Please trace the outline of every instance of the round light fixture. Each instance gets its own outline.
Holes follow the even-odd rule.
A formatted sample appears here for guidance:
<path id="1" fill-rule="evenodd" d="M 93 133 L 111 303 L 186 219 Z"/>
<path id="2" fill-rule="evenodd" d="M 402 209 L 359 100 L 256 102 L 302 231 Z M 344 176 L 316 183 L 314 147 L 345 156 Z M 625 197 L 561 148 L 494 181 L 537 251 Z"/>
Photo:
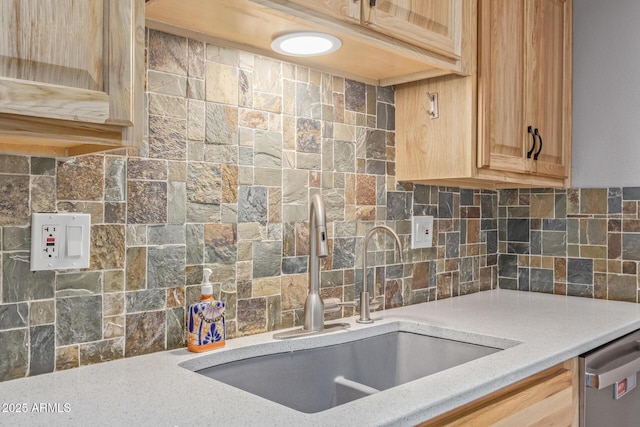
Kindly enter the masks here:
<path id="1" fill-rule="evenodd" d="M 340 39 L 330 34 L 317 32 L 294 32 L 281 35 L 277 37 L 272 41 L 271 46 L 273 50 L 281 54 L 291 56 L 316 56 L 323 55 L 337 51 L 342 45 Z"/>

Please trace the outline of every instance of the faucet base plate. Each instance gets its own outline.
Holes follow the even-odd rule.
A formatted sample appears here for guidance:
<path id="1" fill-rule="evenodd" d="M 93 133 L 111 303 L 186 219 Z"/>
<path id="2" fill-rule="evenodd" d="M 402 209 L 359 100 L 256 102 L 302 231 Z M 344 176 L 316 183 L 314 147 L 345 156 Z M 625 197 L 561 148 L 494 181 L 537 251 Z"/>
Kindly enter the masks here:
<path id="1" fill-rule="evenodd" d="M 351 326 L 347 323 L 334 323 L 324 325 L 324 329 L 318 331 L 306 330 L 302 328 L 277 333 L 273 335 L 273 339 L 287 339 L 299 337 L 318 335 L 335 331 L 348 328 Z"/>

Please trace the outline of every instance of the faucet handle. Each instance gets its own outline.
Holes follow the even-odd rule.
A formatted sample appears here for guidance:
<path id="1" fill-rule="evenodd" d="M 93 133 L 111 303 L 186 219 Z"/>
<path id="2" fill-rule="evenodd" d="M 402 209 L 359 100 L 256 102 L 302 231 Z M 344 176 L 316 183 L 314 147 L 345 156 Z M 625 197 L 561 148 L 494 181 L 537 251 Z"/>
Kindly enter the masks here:
<path id="1" fill-rule="evenodd" d="M 324 313 L 333 313 L 339 311 L 343 307 L 355 307 L 357 306 L 355 302 L 343 302 L 338 298 L 328 298 L 324 300 Z"/>
<path id="2" fill-rule="evenodd" d="M 379 296 L 375 298 L 371 297 L 369 301 L 370 309 L 372 310 L 376 310 L 382 306 L 383 306 L 384 302 L 384 298 L 381 296 Z"/>

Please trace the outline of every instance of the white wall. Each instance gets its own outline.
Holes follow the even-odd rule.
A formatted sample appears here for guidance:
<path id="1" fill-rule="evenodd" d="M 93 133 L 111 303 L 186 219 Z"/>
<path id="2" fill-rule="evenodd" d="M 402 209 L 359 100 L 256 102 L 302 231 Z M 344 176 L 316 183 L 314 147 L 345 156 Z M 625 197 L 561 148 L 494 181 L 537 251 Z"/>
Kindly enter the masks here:
<path id="1" fill-rule="evenodd" d="M 573 138 L 572 187 L 583 187 L 640 186 L 640 0 L 574 0 L 573 123 Z"/>

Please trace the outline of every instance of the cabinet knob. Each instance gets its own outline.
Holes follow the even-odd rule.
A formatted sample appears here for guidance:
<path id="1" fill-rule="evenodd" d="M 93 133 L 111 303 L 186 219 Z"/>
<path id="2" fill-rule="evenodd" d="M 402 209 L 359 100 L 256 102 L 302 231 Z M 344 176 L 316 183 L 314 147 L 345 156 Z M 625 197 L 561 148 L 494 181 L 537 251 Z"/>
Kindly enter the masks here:
<path id="1" fill-rule="evenodd" d="M 536 146 L 536 137 L 533 130 L 532 126 L 528 126 L 528 132 L 532 137 L 532 144 L 531 148 L 527 153 L 527 158 L 531 158 Z"/>
<path id="2" fill-rule="evenodd" d="M 543 141 L 541 136 L 538 130 L 538 128 L 537 127 L 534 131 L 534 135 L 538 137 L 539 141 L 540 142 L 539 147 L 534 156 L 534 160 L 538 160 L 538 158 L 541 152 L 543 145 Z"/>

